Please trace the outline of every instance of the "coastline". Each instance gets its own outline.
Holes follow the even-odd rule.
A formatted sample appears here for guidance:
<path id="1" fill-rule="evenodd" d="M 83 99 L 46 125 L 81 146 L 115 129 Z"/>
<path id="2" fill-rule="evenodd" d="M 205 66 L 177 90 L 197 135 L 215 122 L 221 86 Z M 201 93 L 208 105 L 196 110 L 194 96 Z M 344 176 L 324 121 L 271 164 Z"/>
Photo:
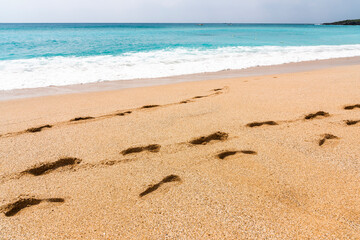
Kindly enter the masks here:
<path id="1" fill-rule="evenodd" d="M 186 238 L 195 239 L 318 239 L 336 238 L 358 239 L 360 223 L 360 155 L 359 122 L 348 126 L 347 120 L 359 120 L 359 105 L 360 64 L 352 65 L 344 61 L 345 66 L 341 66 L 296 72 L 287 68 L 289 72 L 280 74 L 270 67 L 267 75 L 258 76 L 256 69 L 245 73 L 254 75 L 246 77 L 218 79 L 203 81 L 191 81 L 164 85 L 36 97 L 0 102 L 0 202 L 1 235 L 6 239 L 142 239 Z M 319 67 L 308 63 L 305 68 Z M 294 68 L 300 70 L 298 64 Z"/>
<path id="2" fill-rule="evenodd" d="M 221 79 L 225 79 L 242 77 L 259 76 L 274 74 L 292 73 L 316 70 L 340 66 L 355 65 L 360 64 L 360 57 L 348 57 L 346 58 L 337 58 L 324 60 L 308 61 L 293 63 L 289 63 L 278 65 L 265 66 L 236 70 L 230 70 L 217 72 L 194 74 L 176 76 L 157 78 L 138 79 L 128 80 L 107 81 L 92 83 L 81 84 L 62 86 L 53 86 L 37 88 L 8 90 L 0 90 L 0 101 L 4 101 L 16 99 L 68 94 L 75 93 L 81 93 L 103 91 L 108 91 L 132 88 L 163 85 L 185 82 L 199 81 Z"/>

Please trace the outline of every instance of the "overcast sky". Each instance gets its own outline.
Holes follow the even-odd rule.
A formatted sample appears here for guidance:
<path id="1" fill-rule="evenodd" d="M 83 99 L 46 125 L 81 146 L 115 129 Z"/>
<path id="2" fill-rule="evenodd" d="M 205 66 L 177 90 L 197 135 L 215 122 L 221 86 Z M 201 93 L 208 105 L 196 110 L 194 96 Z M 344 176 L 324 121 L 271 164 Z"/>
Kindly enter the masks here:
<path id="1" fill-rule="evenodd" d="M 347 19 L 356 19 L 360 18 L 360 0 L 0 0 L 0 22 L 217 22 L 262 23 L 319 23 Z"/>

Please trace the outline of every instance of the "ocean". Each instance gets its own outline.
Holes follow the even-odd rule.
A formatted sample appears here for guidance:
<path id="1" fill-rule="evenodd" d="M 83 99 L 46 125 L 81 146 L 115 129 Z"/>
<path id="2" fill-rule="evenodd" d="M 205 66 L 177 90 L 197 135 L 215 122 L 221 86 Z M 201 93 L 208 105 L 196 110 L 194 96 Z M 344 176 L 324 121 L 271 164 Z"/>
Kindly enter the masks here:
<path id="1" fill-rule="evenodd" d="M 360 26 L 330 26 L 303 24 L 156 24 L 93 24 L 89 23 L 65 24 L 10 24 L 0 24 L 0 90 L 5 90 L 66 85 L 113 80 L 127 80 L 143 78 L 152 78 L 235 69 L 242 69 L 257 66 L 264 66 L 295 62 L 345 57 L 360 56 Z"/>

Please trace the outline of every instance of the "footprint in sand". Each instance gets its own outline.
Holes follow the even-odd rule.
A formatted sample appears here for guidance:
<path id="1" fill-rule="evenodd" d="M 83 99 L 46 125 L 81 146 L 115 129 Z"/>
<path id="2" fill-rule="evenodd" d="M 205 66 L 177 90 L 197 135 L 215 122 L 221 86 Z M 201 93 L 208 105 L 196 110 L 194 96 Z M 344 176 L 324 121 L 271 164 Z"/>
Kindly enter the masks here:
<path id="1" fill-rule="evenodd" d="M 70 120 L 70 122 L 73 122 L 87 120 L 94 119 L 94 117 L 88 116 L 86 117 L 77 117 Z"/>
<path id="2" fill-rule="evenodd" d="M 277 125 L 279 124 L 274 121 L 266 121 L 264 122 L 253 122 L 246 125 L 247 127 L 251 127 L 251 128 L 255 127 L 259 127 L 265 125 L 270 125 L 272 126 Z"/>
<path id="3" fill-rule="evenodd" d="M 215 92 L 223 90 L 223 88 L 215 88 L 217 89 L 215 89 L 211 90 Z"/>
<path id="4" fill-rule="evenodd" d="M 331 134 L 324 134 L 322 139 L 319 140 L 319 146 L 321 146 L 327 141 L 325 140 L 338 139 L 340 138 L 336 136 Z"/>
<path id="5" fill-rule="evenodd" d="M 328 117 L 331 115 L 327 112 L 321 111 L 317 111 L 319 112 L 313 113 L 306 115 L 304 119 L 307 120 L 314 119 L 318 117 Z"/>
<path id="6" fill-rule="evenodd" d="M 229 156 L 231 156 L 239 153 L 251 155 L 256 155 L 257 153 L 257 152 L 250 150 L 242 150 L 240 151 L 226 151 L 222 152 L 217 155 L 218 158 L 223 160 L 224 159 Z"/>
<path id="7" fill-rule="evenodd" d="M 215 95 L 220 94 L 223 89 L 224 88 L 218 88 L 210 90 L 216 93 L 213 93 L 209 95 L 202 95 L 196 96 L 190 99 L 199 99 L 209 97 Z M 185 104 L 190 102 L 194 102 L 189 99 L 188 100 L 184 100 L 179 102 L 181 104 Z"/>
<path id="8" fill-rule="evenodd" d="M 128 159 L 110 160 L 106 159 L 101 161 L 97 163 L 86 163 L 79 165 L 83 160 L 76 158 L 62 158 L 54 162 L 50 162 L 38 164 L 30 168 L 19 173 L 7 175 L 0 178 L 0 183 L 13 179 L 18 179 L 26 175 L 39 176 L 44 175 L 50 173 L 59 169 L 65 170 L 80 169 L 98 167 L 107 167 L 130 162 L 134 161 L 134 159 Z"/>
<path id="9" fill-rule="evenodd" d="M 360 121 L 360 120 L 346 120 L 345 123 L 349 126 L 358 124 Z"/>
<path id="10" fill-rule="evenodd" d="M 127 112 L 123 112 L 115 114 L 117 116 L 124 116 L 132 113 L 132 111 L 125 111 Z"/>
<path id="11" fill-rule="evenodd" d="M 34 176 L 39 176 L 45 174 L 46 174 L 59 168 L 61 168 L 67 166 L 71 167 L 75 165 L 80 164 L 82 160 L 77 158 L 62 158 L 54 162 L 46 163 L 42 163 L 35 166 L 22 172 L 22 174 L 30 174 Z"/>
<path id="12" fill-rule="evenodd" d="M 52 125 L 45 125 L 38 127 L 30 128 L 24 131 L 31 133 L 39 132 L 43 130 L 45 128 L 52 128 Z"/>
<path id="13" fill-rule="evenodd" d="M 37 205 L 43 202 L 57 203 L 61 203 L 65 202 L 65 199 L 61 198 L 49 198 L 45 199 L 27 198 L 21 198 L 16 201 L 12 203 L 0 207 L 0 212 L 3 212 L 7 217 L 11 217 L 15 215 L 21 211 L 22 209 Z"/>
<path id="14" fill-rule="evenodd" d="M 203 136 L 192 140 L 189 142 L 194 145 L 205 145 L 211 141 L 223 141 L 227 139 L 228 138 L 228 134 L 227 133 L 218 131 L 219 132 L 216 132 L 207 136 Z"/>
<path id="15" fill-rule="evenodd" d="M 145 105 L 140 108 L 144 109 L 148 109 L 153 108 L 160 107 L 160 105 Z"/>
<path id="16" fill-rule="evenodd" d="M 354 105 L 345 106 L 344 109 L 346 110 L 352 110 L 356 108 L 359 108 L 360 110 L 360 104 L 356 104 Z"/>
<path id="17" fill-rule="evenodd" d="M 144 191 L 139 194 L 140 197 L 142 197 L 153 192 L 159 188 L 162 185 L 166 183 L 175 182 L 180 182 L 182 181 L 180 177 L 176 175 L 170 175 L 162 179 L 159 183 L 152 185 L 151 185 Z"/>
<path id="18" fill-rule="evenodd" d="M 136 147 L 129 148 L 127 149 L 122 151 L 121 153 L 124 155 L 135 153 L 139 153 L 145 151 L 154 152 L 152 153 L 158 152 L 160 151 L 161 145 L 155 144 L 149 144 L 151 145 Z"/>
<path id="19" fill-rule="evenodd" d="M 206 96 L 197 96 L 193 97 L 193 99 L 198 99 L 208 97 Z"/>

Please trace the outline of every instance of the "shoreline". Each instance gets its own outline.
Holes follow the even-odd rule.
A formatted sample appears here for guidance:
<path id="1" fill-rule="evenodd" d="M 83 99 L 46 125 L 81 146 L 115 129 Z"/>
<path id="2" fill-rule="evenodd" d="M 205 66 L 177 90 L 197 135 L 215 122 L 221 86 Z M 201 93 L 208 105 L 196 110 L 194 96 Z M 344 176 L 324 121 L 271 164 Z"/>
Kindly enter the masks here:
<path id="1" fill-rule="evenodd" d="M 7 90 L 0 90 L 0 101 L 6 101 L 18 99 L 67 94 L 108 91 L 142 87 L 166 85 L 184 82 L 190 82 L 220 79 L 227 79 L 245 77 L 262 76 L 276 74 L 293 73 L 309 71 L 335 67 L 355 65 L 360 64 L 360 57 L 347 57 L 345 58 L 336 58 L 324 60 L 306 61 L 294 63 L 289 63 L 278 65 L 262 66 L 236 70 L 225 70 L 217 72 L 202 73 L 185 75 L 174 76 L 158 78 L 150 78 L 127 80 L 123 80 L 107 81 L 91 83 L 60 86 L 51 86 L 47 87 Z"/>

